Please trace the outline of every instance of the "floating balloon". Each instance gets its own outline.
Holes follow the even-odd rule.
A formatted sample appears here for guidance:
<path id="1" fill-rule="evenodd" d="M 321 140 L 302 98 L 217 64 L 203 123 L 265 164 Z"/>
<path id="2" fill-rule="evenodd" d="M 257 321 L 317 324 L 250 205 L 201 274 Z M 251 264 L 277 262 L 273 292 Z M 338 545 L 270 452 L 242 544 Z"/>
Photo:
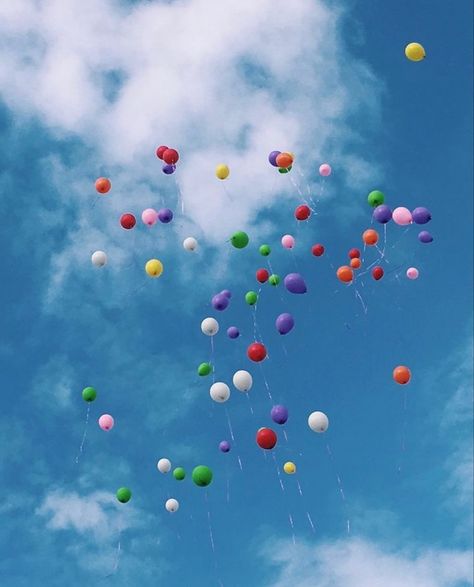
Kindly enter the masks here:
<path id="1" fill-rule="evenodd" d="M 91 402 L 95 400 L 97 396 L 97 392 L 96 392 L 95 388 L 89 386 L 85 388 L 84 388 L 82 392 L 82 396 L 83 400 L 87 402 Z"/>
<path id="2" fill-rule="evenodd" d="M 384 271 L 382 267 L 380 266 L 375 266 L 372 270 L 372 275 L 374 280 L 379 280 L 383 277 L 384 273 Z"/>
<path id="3" fill-rule="evenodd" d="M 157 222 L 158 214 L 155 209 L 149 208 L 143 211 L 141 216 L 142 220 L 143 223 L 149 226 L 153 225 Z"/>
<path id="4" fill-rule="evenodd" d="M 422 61 L 426 56 L 425 49 L 421 44 L 414 42 L 407 44 L 405 50 L 405 54 L 408 59 L 415 62 Z"/>
<path id="5" fill-rule="evenodd" d="M 310 217 L 311 213 L 311 209 L 306 205 L 299 205 L 295 210 L 294 215 L 297 220 L 302 221 L 306 220 Z"/>
<path id="6" fill-rule="evenodd" d="M 336 273 L 337 277 L 341 282 L 348 283 L 352 282 L 353 280 L 354 275 L 351 267 L 349 266 L 342 266 L 340 267 L 339 267 Z"/>
<path id="7" fill-rule="evenodd" d="M 269 284 L 273 286 L 278 286 L 281 280 L 280 276 L 276 274 L 273 274 L 269 276 Z"/>
<path id="8" fill-rule="evenodd" d="M 230 396 L 230 388 L 225 383 L 221 382 L 215 382 L 210 388 L 209 392 L 211 397 L 215 402 L 220 403 L 226 402 Z"/>
<path id="9" fill-rule="evenodd" d="M 278 167 L 283 169 L 287 169 L 291 166 L 293 162 L 293 158 L 291 154 L 286 152 L 282 152 L 276 157 L 275 161 Z"/>
<path id="10" fill-rule="evenodd" d="M 171 469 L 171 463 L 169 459 L 165 458 L 160 458 L 157 464 L 157 468 L 159 472 L 163 474 L 167 474 Z"/>
<path id="11" fill-rule="evenodd" d="M 430 212 L 427 208 L 423 207 L 416 207 L 412 212 L 412 220 L 417 224 L 424 224 L 428 223 L 431 219 L 432 217 Z"/>
<path id="12" fill-rule="evenodd" d="M 303 278 L 300 274 L 296 273 L 289 273 L 284 279 L 284 284 L 286 288 L 290 293 L 297 294 L 303 294 L 307 292 L 307 288 L 305 282 Z"/>
<path id="13" fill-rule="evenodd" d="M 317 433 L 323 433 L 328 430 L 329 425 L 329 421 L 327 415 L 320 411 L 315 411 L 310 414 L 308 418 L 308 424 L 311 430 Z"/>
<path id="14" fill-rule="evenodd" d="M 287 249 L 291 249 L 293 248 L 295 244 L 295 240 L 293 236 L 289 235 L 284 235 L 281 240 L 281 243 L 283 247 Z"/>
<path id="15" fill-rule="evenodd" d="M 268 280 L 269 276 L 269 272 L 265 269 L 263 268 L 256 270 L 256 278 L 259 283 L 264 283 Z"/>
<path id="16" fill-rule="evenodd" d="M 157 259 L 151 259 L 146 263 L 145 268 L 145 270 L 148 275 L 153 278 L 157 278 L 158 277 L 162 274 L 163 270 L 163 266 L 161 262 Z"/>
<path id="17" fill-rule="evenodd" d="M 381 191 L 377 190 L 374 190 L 369 193 L 368 198 L 368 203 L 374 208 L 384 203 L 384 195 Z"/>
<path id="18" fill-rule="evenodd" d="M 207 362 L 202 362 L 198 367 L 198 375 L 201 376 L 207 376 L 212 372 L 212 368 L 211 364 Z"/>
<path id="19" fill-rule="evenodd" d="M 224 310 L 228 307 L 229 303 L 229 298 L 221 293 L 213 296 L 211 302 L 213 308 L 219 311 L 223 311 Z"/>
<path id="20" fill-rule="evenodd" d="M 163 208 L 158 211 L 158 219 L 163 223 L 170 223 L 173 218 L 173 213 L 171 209 L 167 208 Z"/>
<path id="21" fill-rule="evenodd" d="M 216 176 L 217 178 L 222 180 L 226 179 L 229 175 L 230 171 L 229 167 L 225 164 L 218 164 L 216 168 Z"/>
<path id="22" fill-rule="evenodd" d="M 213 474 L 209 467 L 203 465 L 199 465 L 193 469 L 192 476 L 193 482 L 198 486 L 203 487 L 207 486 L 212 482 Z"/>
<path id="23" fill-rule="evenodd" d="M 257 431 L 256 438 L 256 442 L 262 449 L 269 450 L 273 449 L 277 442 L 277 436 L 275 432 L 269 428 L 261 428 Z"/>
<path id="24" fill-rule="evenodd" d="M 421 231 L 418 235 L 418 240 L 422 243 L 429 243 L 433 242 L 433 236 L 427 231 Z"/>
<path id="25" fill-rule="evenodd" d="M 228 299 L 230 300 L 232 296 L 232 294 L 230 290 L 226 289 L 220 292 L 220 294 L 224 296 Z"/>
<path id="26" fill-rule="evenodd" d="M 350 260 L 350 267 L 353 269 L 359 269 L 361 266 L 361 262 L 360 258 L 354 258 Z"/>
<path id="27" fill-rule="evenodd" d="M 249 345 L 247 351 L 247 355 L 249 359 L 255 362 L 260 362 L 264 360 L 267 356 L 267 352 L 265 346 L 261 343 L 256 342 Z"/>
<path id="28" fill-rule="evenodd" d="M 405 366 L 397 366 L 393 371 L 393 378 L 396 383 L 403 385 L 408 384 L 411 378 L 411 372 L 409 368 Z"/>
<path id="29" fill-rule="evenodd" d="M 208 317 L 203 320 L 201 324 L 201 329 L 203 333 L 204 334 L 208 336 L 214 336 L 219 330 L 219 325 L 216 319 L 212 318 L 213 317 Z"/>
<path id="30" fill-rule="evenodd" d="M 268 159 L 269 161 L 272 166 L 277 167 L 278 167 L 278 165 L 276 161 L 276 159 L 281 152 L 279 151 L 273 151 L 269 154 Z"/>
<path id="31" fill-rule="evenodd" d="M 411 280 L 415 280 L 418 278 L 419 274 L 419 273 L 418 269 L 414 267 L 410 267 L 406 272 L 407 277 Z"/>
<path id="32" fill-rule="evenodd" d="M 392 210 L 388 205 L 382 204 L 377 206 L 376 206 L 373 212 L 373 218 L 378 222 L 384 224 L 388 223 L 392 218 Z"/>
<path id="33" fill-rule="evenodd" d="M 165 503 L 165 509 L 169 512 L 171 513 L 175 513 L 179 508 L 179 503 L 176 499 L 172 498 L 169 498 Z"/>
<path id="34" fill-rule="evenodd" d="M 269 256 L 271 252 L 271 249 L 269 245 L 265 244 L 264 244 L 259 247 L 259 253 L 263 256 Z"/>
<path id="35" fill-rule="evenodd" d="M 235 339 L 239 337 L 240 333 L 237 327 L 233 326 L 232 326 L 227 329 L 227 334 L 230 339 Z"/>
<path id="36" fill-rule="evenodd" d="M 126 487 L 122 487 L 117 490 L 116 495 L 117 500 L 121 503 L 126 503 L 131 500 L 132 494 L 132 493 L 130 489 Z"/>
<path id="37" fill-rule="evenodd" d="M 292 315 L 288 313 L 281 313 L 277 318 L 275 322 L 275 326 L 278 332 L 282 335 L 289 333 L 293 329 L 294 325 L 294 319 Z"/>
<path id="38" fill-rule="evenodd" d="M 198 244 L 197 240 L 193 237 L 187 237 L 183 242 L 183 247 L 186 251 L 190 252 L 194 252 L 197 248 Z"/>
<path id="39" fill-rule="evenodd" d="M 110 431 L 114 426 L 114 419 L 111 415 L 107 414 L 103 414 L 98 420 L 99 427 L 103 430 L 106 431 Z"/>
<path id="40" fill-rule="evenodd" d="M 230 451 L 231 447 L 230 443 L 228 441 L 224 440 L 219 443 L 219 450 L 222 452 L 226 453 Z"/>
<path id="41" fill-rule="evenodd" d="M 105 252 L 103 251 L 98 250 L 93 253 L 91 257 L 91 261 L 94 266 L 98 267 L 102 267 L 106 265 L 107 263 L 107 256 Z"/>
<path id="42" fill-rule="evenodd" d="M 324 177 L 330 176 L 332 172 L 332 169 L 330 165 L 326 163 L 324 163 L 320 165 L 319 170 L 319 174 Z"/>
<path id="43" fill-rule="evenodd" d="M 292 462 L 289 461 L 284 464 L 283 469 L 285 473 L 290 475 L 296 473 L 296 465 Z"/>
<path id="44" fill-rule="evenodd" d="M 120 223 L 123 228 L 128 230 L 133 228 L 134 227 L 136 223 L 136 219 L 134 215 L 130 213 L 126 213 L 122 215 L 120 219 Z"/>
<path id="45" fill-rule="evenodd" d="M 169 148 L 166 146 L 159 146 L 156 150 L 156 156 L 161 160 L 163 160 L 163 153 Z"/>
<path id="46" fill-rule="evenodd" d="M 233 383 L 236 388 L 240 391 L 246 393 L 251 389 L 253 384 L 253 380 L 252 375 L 247 371 L 243 370 L 239 370 L 234 373 L 233 378 Z"/>
<path id="47" fill-rule="evenodd" d="M 254 291 L 250 291 L 245 294 L 245 300 L 248 305 L 254 305 L 257 303 L 258 299 L 258 294 Z"/>
<path id="48" fill-rule="evenodd" d="M 186 473 L 183 467 L 178 467 L 173 470 L 173 476 L 175 479 L 176 480 L 180 481 L 185 479 Z"/>
<path id="49" fill-rule="evenodd" d="M 245 248 L 248 244 L 249 242 L 249 238 L 247 234 L 245 232 L 241 231 L 236 231 L 232 236 L 230 240 L 232 245 L 236 248 L 239 249 Z"/>
<path id="50" fill-rule="evenodd" d="M 368 246 L 374 246 L 377 244 L 379 237 L 378 232 L 373 229 L 369 229 L 365 230 L 362 236 L 363 242 Z"/>
<path id="51" fill-rule="evenodd" d="M 164 149 L 162 156 L 162 158 L 166 164 L 172 165 L 176 164 L 179 159 L 179 155 L 177 151 L 174 149 L 169 148 L 165 150 Z"/>
<path id="52" fill-rule="evenodd" d="M 101 177 L 96 180 L 95 184 L 95 188 L 97 192 L 103 195 L 109 192 L 111 188 L 111 183 L 109 179 L 104 177 Z"/>
<path id="53" fill-rule="evenodd" d="M 278 424 L 282 425 L 286 423 L 289 415 L 288 410 L 285 406 L 281 405 L 276 405 L 272 407 L 270 414 L 273 421 Z"/>
<path id="54" fill-rule="evenodd" d="M 174 173 L 176 169 L 176 166 L 172 164 L 165 164 L 164 166 L 163 164 L 162 170 L 164 174 L 170 175 Z"/>
<path id="55" fill-rule="evenodd" d="M 392 217 L 394 222 L 399 225 L 408 225 L 412 223 L 412 215 L 410 211 L 405 207 L 398 207 L 393 210 Z"/>
<path id="56" fill-rule="evenodd" d="M 324 246 L 321 244 L 316 244 L 314 245 L 313 245 L 311 250 L 313 255 L 318 257 L 323 255 L 325 250 Z"/>
<path id="57" fill-rule="evenodd" d="M 356 258 L 360 258 L 361 254 L 360 250 L 356 248 L 349 249 L 348 256 L 351 260 Z"/>

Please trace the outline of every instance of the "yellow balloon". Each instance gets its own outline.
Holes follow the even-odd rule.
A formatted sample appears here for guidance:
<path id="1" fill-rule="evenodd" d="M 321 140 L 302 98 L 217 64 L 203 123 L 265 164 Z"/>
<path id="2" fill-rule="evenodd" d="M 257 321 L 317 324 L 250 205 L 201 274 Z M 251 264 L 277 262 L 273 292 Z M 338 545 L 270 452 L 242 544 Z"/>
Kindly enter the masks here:
<path id="1" fill-rule="evenodd" d="M 226 179 L 229 175 L 230 173 L 229 167 L 225 164 L 218 164 L 216 168 L 216 177 L 222 180 Z"/>
<path id="2" fill-rule="evenodd" d="M 155 259 L 151 259 L 146 263 L 145 268 L 145 270 L 147 274 L 151 277 L 155 278 L 160 276 L 162 274 L 163 270 L 163 266 L 161 262 L 159 260 Z"/>
<path id="3" fill-rule="evenodd" d="M 425 50 L 421 44 L 414 42 L 407 45 L 405 49 L 405 54 L 408 59 L 412 61 L 416 62 L 420 61 L 424 59 L 426 55 Z"/>
<path id="4" fill-rule="evenodd" d="M 296 467 L 295 463 L 291 462 L 286 462 L 283 467 L 284 472 L 287 474 L 294 474 L 296 471 Z"/>

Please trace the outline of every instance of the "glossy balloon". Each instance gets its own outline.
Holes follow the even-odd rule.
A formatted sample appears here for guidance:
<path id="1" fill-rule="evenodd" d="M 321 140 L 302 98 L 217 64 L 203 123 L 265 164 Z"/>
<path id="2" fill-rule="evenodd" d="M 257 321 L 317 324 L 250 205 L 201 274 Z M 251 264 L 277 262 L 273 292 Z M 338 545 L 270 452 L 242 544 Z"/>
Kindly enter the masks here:
<path id="1" fill-rule="evenodd" d="M 215 382 L 210 388 L 209 392 L 211 397 L 215 402 L 220 403 L 226 402 L 230 397 L 230 389 L 226 383 L 220 382 Z"/>
<path id="2" fill-rule="evenodd" d="M 229 177 L 230 171 L 229 167 L 225 164 L 218 164 L 216 168 L 216 177 L 221 180 L 227 179 L 228 175 Z"/>
<path id="3" fill-rule="evenodd" d="M 319 174 L 324 177 L 330 176 L 332 172 L 332 169 L 330 165 L 326 163 L 324 163 L 320 165 L 319 170 Z"/>
<path id="4" fill-rule="evenodd" d="M 157 278 L 158 277 L 162 274 L 163 270 L 163 266 L 161 262 L 157 259 L 151 259 L 146 263 L 145 268 L 145 270 L 148 275 L 153 278 Z"/>
<path id="5" fill-rule="evenodd" d="M 313 245 L 311 250 L 313 255 L 317 257 L 322 256 L 324 253 L 325 249 L 323 245 L 321 244 L 317 244 Z"/>
<path id="6" fill-rule="evenodd" d="M 283 467 L 284 472 L 289 475 L 297 473 L 296 472 L 296 465 L 292 462 L 289 461 L 285 463 Z"/>
<path id="7" fill-rule="evenodd" d="M 176 499 L 172 498 L 169 498 L 165 503 L 165 508 L 168 512 L 173 513 L 175 513 L 179 508 L 179 503 Z"/>
<path id="8" fill-rule="evenodd" d="M 159 472 L 163 474 L 167 474 L 171 469 L 171 462 L 169 459 L 165 458 L 161 458 L 157 463 L 157 468 Z"/>
<path id="9" fill-rule="evenodd" d="M 269 272 L 265 269 L 263 268 L 256 270 L 256 278 L 259 283 L 264 283 L 268 280 L 269 276 Z"/>
<path id="10" fill-rule="evenodd" d="M 268 428 L 261 428 L 257 431 L 256 438 L 256 442 L 262 449 L 269 450 L 273 449 L 277 442 L 277 435 L 272 429 Z"/>
<path id="11" fill-rule="evenodd" d="M 249 242 L 249 238 L 247 234 L 245 232 L 241 231 L 236 231 L 232 236 L 230 240 L 232 245 L 236 248 L 238 249 L 242 249 L 246 247 L 247 246 Z"/>
<path id="12" fill-rule="evenodd" d="M 193 482 L 198 486 L 203 487 L 207 486 L 211 483 L 213 478 L 213 474 L 210 468 L 203 465 L 199 465 L 193 469 L 192 476 Z"/>
<path id="13" fill-rule="evenodd" d="M 96 180 L 95 184 L 95 188 L 97 192 L 103 195 L 109 192 L 111 188 L 111 183 L 109 179 L 104 177 L 101 177 Z"/>
<path id="14" fill-rule="evenodd" d="M 365 230 L 362 236 L 363 242 L 368 246 L 375 246 L 379 240 L 379 236 L 377 232 L 373 229 L 369 229 Z"/>
<path id="15" fill-rule="evenodd" d="M 239 337 L 240 333 L 237 327 L 233 326 L 232 326 L 227 329 L 227 336 L 231 339 L 235 339 Z"/>
<path id="16" fill-rule="evenodd" d="M 233 378 L 233 383 L 236 388 L 240 391 L 246 393 L 251 389 L 253 384 L 253 380 L 252 376 L 248 371 L 244 370 L 239 370 L 234 373 Z"/>
<path id="17" fill-rule="evenodd" d="M 293 236 L 289 235 L 284 235 L 281 240 L 281 243 L 283 247 L 287 249 L 291 249 L 293 248 L 295 244 L 295 240 Z"/>
<path id="18" fill-rule="evenodd" d="M 374 190 L 369 193 L 367 200 L 368 199 L 369 206 L 370 205 L 375 208 L 376 207 L 384 203 L 384 195 L 381 191 L 377 190 Z"/>
<path id="19" fill-rule="evenodd" d="M 374 208 L 373 214 L 373 218 L 378 222 L 384 224 L 388 223 L 392 218 L 392 210 L 388 205 L 382 204 Z"/>
<path id="20" fill-rule="evenodd" d="M 126 213 L 121 216 L 120 221 L 122 228 L 129 230 L 133 228 L 136 224 L 136 219 L 134 215 L 130 213 Z"/>
<path id="21" fill-rule="evenodd" d="M 303 294 L 307 292 L 307 288 L 304 280 L 302 276 L 298 273 L 289 273 L 284 279 L 284 284 L 286 288 L 290 293 L 297 294 Z"/>
<path id="22" fill-rule="evenodd" d="M 427 208 L 423 207 L 416 207 L 412 212 L 412 219 L 414 223 L 419 224 L 424 224 L 428 223 L 431 219 L 432 217 L 430 212 Z"/>
<path id="23" fill-rule="evenodd" d="M 318 433 L 322 433 L 326 432 L 329 426 L 329 422 L 328 418 L 326 414 L 320 411 L 315 411 L 310 414 L 308 418 L 308 425 L 312 431 Z"/>
<path id="24" fill-rule="evenodd" d="M 352 268 L 349 266 L 343 266 L 339 267 L 336 273 L 337 277 L 341 282 L 348 283 L 352 282 L 354 276 Z"/>
<path id="25" fill-rule="evenodd" d="M 117 490 L 116 495 L 117 500 L 121 503 L 126 503 L 131 500 L 132 494 L 132 493 L 130 489 L 126 487 L 122 487 Z"/>
<path id="26" fill-rule="evenodd" d="M 398 225 L 408 225 L 412 223 L 412 215 L 410 211 L 405 207 L 398 207 L 393 210 L 392 217 L 394 222 Z"/>
<path id="27" fill-rule="evenodd" d="M 205 335 L 210 336 L 214 336 L 219 330 L 219 324 L 216 319 L 212 318 L 213 317 L 209 317 L 204 319 L 201 323 L 201 330 Z"/>
<path id="28" fill-rule="evenodd" d="M 148 208 L 143 211 L 141 216 L 142 222 L 146 225 L 150 226 L 154 225 L 157 221 L 158 217 L 158 215 L 157 211 L 151 208 Z"/>
<path id="29" fill-rule="evenodd" d="M 247 355 L 249 359 L 255 362 L 260 362 L 264 360 L 267 356 L 267 352 L 265 346 L 261 343 L 256 342 L 249 345 L 247 349 Z"/>
<path id="30" fill-rule="evenodd" d="M 395 382 L 399 384 L 404 385 L 409 383 L 411 379 L 411 372 L 409 368 L 405 366 L 397 366 L 393 371 L 392 375 Z"/>
<path id="31" fill-rule="evenodd" d="M 89 386 L 85 388 L 84 388 L 82 392 L 82 396 L 83 400 L 87 402 L 91 402 L 95 400 L 97 396 L 97 393 L 94 387 Z"/>
<path id="32" fill-rule="evenodd" d="M 222 452 L 227 453 L 229 452 L 231 448 L 231 444 L 226 440 L 224 440 L 219 443 L 219 450 Z"/>
<path id="33" fill-rule="evenodd" d="M 416 280 L 419 276 L 419 272 L 417 268 L 413 267 L 411 267 L 407 269 L 406 274 L 409 280 Z"/>
<path id="34" fill-rule="evenodd" d="M 197 248 L 198 244 L 197 240 L 193 237 L 187 237 L 183 242 L 183 247 L 186 251 L 190 252 L 194 252 Z"/>
<path id="35" fill-rule="evenodd" d="M 372 276 L 374 280 L 379 280 L 383 277 L 384 273 L 384 271 L 382 267 L 380 266 L 375 266 L 372 270 Z"/>
<path id="36" fill-rule="evenodd" d="M 293 316 L 289 313 L 282 313 L 277 317 L 275 322 L 275 326 L 278 332 L 282 335 L 289 333 L 293 328 L 295 323 Z"/>
<path id="37" fill-rule="evenodd" d="M 418 239 L 420 242 L 425 244 L 433 242 L 433 236 L 427 231 L 421 231 L 418 235 Z"/>
<path id="38" fill-rule="evenodd" d="M 405 54 L 407 58 L 411 61 L 416 62 L 422 61 L 426 56 L 425 50 L 421 43 L 413 42 L 408 44 L 405 48 Z"/>
<path id="39" fill-rule="evenodd" d="M 302 221 L 306 220 L 310 217 L 311 213 L 311 209 L 306 205 L 299 205 L 295 210 L 294 215 L 297 220 Z"/>
<path id="40" fill-rule="evenodd" d="M 111 415 L 107 414 L 102 414 L 98 420 L 99 427 L 103 430 L 106 431 L 110 431 L 114 426 L 114 419 Z"/>
<path id="41" fill-rule="evenodd" d="M 288 409 L 282 405 L 274 405 L 271 410 L 270 415 L 273 421 L 278 424 L 282 425 L 286 423 L 288 419 L 289 415 Z"/>
<path id="42" fill-rule="evenodd" d="M 93 253 L 91 257 L 91 261 L 94 266 L 98 267 L 102 267 L 106 265 L 107 263 L 107 256 L 105 252 L 103 251 L 98 250 Z"/>

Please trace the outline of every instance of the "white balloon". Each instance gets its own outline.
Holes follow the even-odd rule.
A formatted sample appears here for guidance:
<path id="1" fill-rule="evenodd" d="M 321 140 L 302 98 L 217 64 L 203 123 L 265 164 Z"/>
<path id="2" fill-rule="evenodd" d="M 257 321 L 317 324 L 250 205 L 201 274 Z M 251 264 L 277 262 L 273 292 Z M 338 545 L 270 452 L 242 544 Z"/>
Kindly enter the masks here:
<path id="1" fill-rule="evenodd" d="M 219 330 L 219 324 L 215 318 L 209 317 L 203 320 L 201 324 L 201 329 L 204 334 L 208 336 L 214 336 Z"/>
<path id="2" fill-rule="evenodd" d="M 320 411 L 315 411 L 310 414 L 308 418 L 308 424 L 311 429 L 312 430 L 317 433 L 323 433 L 328 429 L 329 425 L 329 420 L 326 414 Z"/>
<path id="3" fill-rule="evenodd" d="M 171 463 L 169 459 L 165 458 L 161 458 L 158 462 L 157 464 L 157 468 L 160 472 L 164 474 L 168 473 L 171 469 Z"/>
<path id="4" fill-rule="evenodd" d="M 107 264 L 107 256 L 105 252 L 103 251 L 98 250 L 93 253 L 91 257 L 92 264 L 97 267 L 101 267 Z"/>
<path id="5" fill-rule="evenodd" d="M 230 389 L 226 383 L 220 382 L 216 382 L 211 386 L 210 391 L 210 395 L 213 400 L 217 402 L 222 403 L 228 400 L 230 396 Z"/>
<path id="6" fill-rule="evenodd" d="M 165 506 L 165 507 L 167 511 L 172 513 L 176 512 L 179 508 L 179 503 L 176 499 L 172 498 L 171 498 L 166 501 Z"/>
<path id="7" fill-rule="evenodd" d="M 187 237 L 183 242 L 183 246 L 185 250 L 189 252 L 193 252 L 197 249 L 198 245 L 198 244 L 197 240 L 193 237 Z"/>
<path id="8" fill-rule="evenodd" d="M 248 372 L 244 370 L 238 370 L 233 376 L 233 384 L 239 391 L 243 392 L 247 392 L 251 389 L 253 384 L 253 380 L 252 375 Z"/>

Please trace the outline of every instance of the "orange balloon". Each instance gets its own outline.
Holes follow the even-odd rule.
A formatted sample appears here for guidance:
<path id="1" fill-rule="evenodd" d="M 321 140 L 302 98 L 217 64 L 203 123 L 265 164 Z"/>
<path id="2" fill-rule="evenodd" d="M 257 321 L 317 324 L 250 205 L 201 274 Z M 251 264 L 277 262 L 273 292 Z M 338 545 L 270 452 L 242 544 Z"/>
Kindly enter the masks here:
<path id="1" fill-rule="evenodd" d="M 353 272 L 350 266 L 341 266 L 337 271 L 337 276 L 339 280 L 345 283 L 350 283 L 353 279 Z"/>
<path id="2" fill-rule="evenodd" d="M 275 161 L 278 167 L 283 168 L 287 168 L 291 166 L 293 162 L 293 157 L 290 153 L 284 152 L 282 152 L 277 156 Z"/>
<path id="3" fill-rule="evenodd" d="M 409 383 L 409 382 L 411 378 L 411 372 L 409 368 L 405 366 L 397 366 L 393 371 L 393 379 L 399 384 L 403 385 Z"/>
<path id="4" fill-rule="evenodd" d="M 101 177 L 96 180 L 95 184 L 95 188 L 97 192 L 101 194 L 105 194 L 110 191 L 111 187 L 111 183 L 109 179 L 104 177 Z"/>
<path id="5" fill-rule="evenodd" d="M 366 229 L 362 235 L 363 241 L 366 245 L 371 246 L 375 245 L 378 241 L 379 240 L 379 236 L 376 230 L 372 229 Z"/>
<path id="6" fill-rule="evenodd" d="M 359 269 L 361 266 L 361 262 L 360 258 L 352 258 L 350 262 L 350 264 L 351 268 L 355 269 Z"/>

